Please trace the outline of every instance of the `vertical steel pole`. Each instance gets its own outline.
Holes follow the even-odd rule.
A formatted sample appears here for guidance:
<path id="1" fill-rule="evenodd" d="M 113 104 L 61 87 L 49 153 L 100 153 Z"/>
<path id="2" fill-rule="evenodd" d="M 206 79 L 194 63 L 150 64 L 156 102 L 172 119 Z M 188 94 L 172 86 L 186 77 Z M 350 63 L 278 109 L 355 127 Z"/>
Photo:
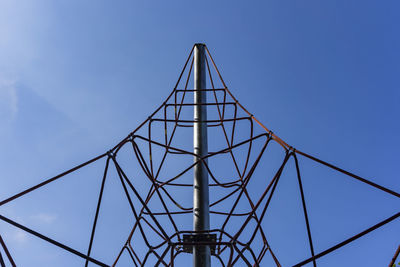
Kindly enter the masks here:
<path id="1" fill-rule="evenodd" d="M 207 115 L 206 96 L 206 91 L 199 91 L 206 88 L 205 44 L 195 44 L 194 53 L 194 109 L 194 154 L 196 155 L 193 160 L 197 161 L 208 154 L 207 133 Z M 208 172 L 203 162 L 200 162 L 194 166 L 193 209 L 193 231 L 206 231 L 210 229 L 209 206 Z M 211 255 L 209 246 L 193 246 L 193 266 L 198 267 L 211 267 Z"/>

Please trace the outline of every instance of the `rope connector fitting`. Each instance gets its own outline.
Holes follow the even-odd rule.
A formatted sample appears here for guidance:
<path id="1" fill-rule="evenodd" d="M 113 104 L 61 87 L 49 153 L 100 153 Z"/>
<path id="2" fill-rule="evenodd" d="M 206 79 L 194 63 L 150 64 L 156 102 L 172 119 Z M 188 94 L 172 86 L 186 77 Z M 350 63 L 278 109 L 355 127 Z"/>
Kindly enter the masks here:
<path id="1" fill-rule="evenodd" d="M 107 150 L 107 156 L 111 158 L 114 158 L 115 154 L 114 154 L 113 150 L 109 150 L 108 152 Z"/>

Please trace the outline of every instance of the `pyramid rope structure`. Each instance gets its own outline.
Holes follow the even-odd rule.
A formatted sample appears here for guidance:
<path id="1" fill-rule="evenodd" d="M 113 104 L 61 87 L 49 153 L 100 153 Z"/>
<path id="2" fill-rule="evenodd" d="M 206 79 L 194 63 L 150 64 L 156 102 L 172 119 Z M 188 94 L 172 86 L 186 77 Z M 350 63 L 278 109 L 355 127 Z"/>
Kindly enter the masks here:
<path id="1" fill-rule="evenodd" d="M 331 247 L 319 252 L 315 251 L 306 203 L 298 157 L 304 157 L 400 199 L 400 194 L 296 149 L 285 142 L 264 125 L 240 104 L 227 87 L 207 47 L 206 62 L 210 87 L 201 91 L 207 91 L 208 101 L 205 105 L 212 114 L 206 122 L 209 130 L 220 135 L 219 143 L 209 145 L 211 149 L 207 156 L 193 161 L 195 155 L 185 141 L 190 140 L 190 131 L 195 121 L 191 118 L 184 117 L 186 112 L 194 107 L 193 96 L 194 90 L 188 88 L 193 66 L 193 47 L 188 57 L 173 90 L 164 102 L 138 127 L 112 149 L 90 160 L 0 202 L 1 206 L 64 177 L 73 172 L 102 159 L 106 160 L 87 252 L 81 252 L 31 229 L 2 215 L 0 219 L 35 236 L 85 259 L 85 267 L 90 262 L 102 266 L 117 266 L 123 254 L 128 253 L 133 266 L 175 266 L 183 255 L 189 255 L 188 247 L 204 245 L 211 246 L 213 259 L 222 266 L 230 266 L 237 264 L 252 266 L 264 265 L 267 254 L 275 266 L 282 266 L 275 251 L 268 241 L 264 223 L 269 205 L 284 169 L 290 160 L 294 161 L 308 239 L 309 257 L 293 266 L 301 266 L 311 262 L 317 267 L 317 259 L 400 217 L 400 212 Z M 109 175 L 110 168 L 114 168 L 135 220 L 132 223 L 132 227 L 113 262 L 106 263 L 91 257 L 106 180 Z M 206 232 L 214 239 L 190 242 L 184 236 L 200 232 L 190 231 L 193 208 L 186 196 L 192 191 L 193 167 L 201 161 L 205 164 L 210 178 L 210 211 L 212 218 L 211 230 Z M 270 177 L 264 177 L 258 181 L 260 174 L 255 174 L 272 143 L 276 143 L 282 152 L 279 165 Z M 118 157 L 122 150 L 128 151 L 138 167 L 133 176 L 125 170 L 124 162 Z M 17 266 L 0 234 L 0 265 L 5 266 L 5 257 L 12 266 Z M 139 182 L 147 185 L 147 191 L 135 187 L 138 177 L 144 178 Z M 254 194 L 252 184 L 255 179 L 260 192 Z M 222 159 L 230 162 L 229 168 L 218 164 Z M 221 87 L 216 86 L 217 82 L 222 83 Z M 215 73 L 219 80 L 214 80 Z"/>

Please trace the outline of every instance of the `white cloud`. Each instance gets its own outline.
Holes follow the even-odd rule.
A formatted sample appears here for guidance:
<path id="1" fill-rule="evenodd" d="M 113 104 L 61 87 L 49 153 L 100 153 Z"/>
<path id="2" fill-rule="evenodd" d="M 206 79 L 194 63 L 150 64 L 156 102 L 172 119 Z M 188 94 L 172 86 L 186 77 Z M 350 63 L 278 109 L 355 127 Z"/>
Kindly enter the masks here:
<path id="1" fill-rule="evenodd" d="M 18 98 L 16 85 L 16 81 L 11 79 L 5 79 L 0 77 L 0 119 L 5 120 L 10 120 L 14 119 L 18 111 Z"/>
<path id="2" fill-rule="evenodd" d="M 34 216 L 33 214 L 32 219 L 41 223 L 52 224 L 57 218 L 57 216 L 53 214 L 44 213 L 40 213 L 35 215 Z"/>
<path id="3" fill-rule="evenodd" d="M 24 231 L 20 229 L 19 229 L 17 230 L 16 230 L 13 236 L 14 241 L 15 241 L 20 244 L 25 244 L 28 240 L 28 234 Z"/>

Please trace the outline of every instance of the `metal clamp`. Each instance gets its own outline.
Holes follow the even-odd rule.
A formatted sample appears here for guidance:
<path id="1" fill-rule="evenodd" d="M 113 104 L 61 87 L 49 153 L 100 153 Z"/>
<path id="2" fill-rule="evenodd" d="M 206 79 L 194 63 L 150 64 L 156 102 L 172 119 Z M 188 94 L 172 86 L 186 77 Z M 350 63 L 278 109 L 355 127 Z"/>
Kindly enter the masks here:
<path id="1" fill-rule="evenodd" d="M 217 235 L 215 234 L 186 234 L 188 235 L 183 235 L 183 243 L 190 243 L 194 245 L 183 245 L 183 252 L 189 253 L 193 253 L 193 246 L 199 246 L 204 245 L 201 243 L 210 247 L 210 251 L 213 256 L 214 254 L 215 256 Z"/>

